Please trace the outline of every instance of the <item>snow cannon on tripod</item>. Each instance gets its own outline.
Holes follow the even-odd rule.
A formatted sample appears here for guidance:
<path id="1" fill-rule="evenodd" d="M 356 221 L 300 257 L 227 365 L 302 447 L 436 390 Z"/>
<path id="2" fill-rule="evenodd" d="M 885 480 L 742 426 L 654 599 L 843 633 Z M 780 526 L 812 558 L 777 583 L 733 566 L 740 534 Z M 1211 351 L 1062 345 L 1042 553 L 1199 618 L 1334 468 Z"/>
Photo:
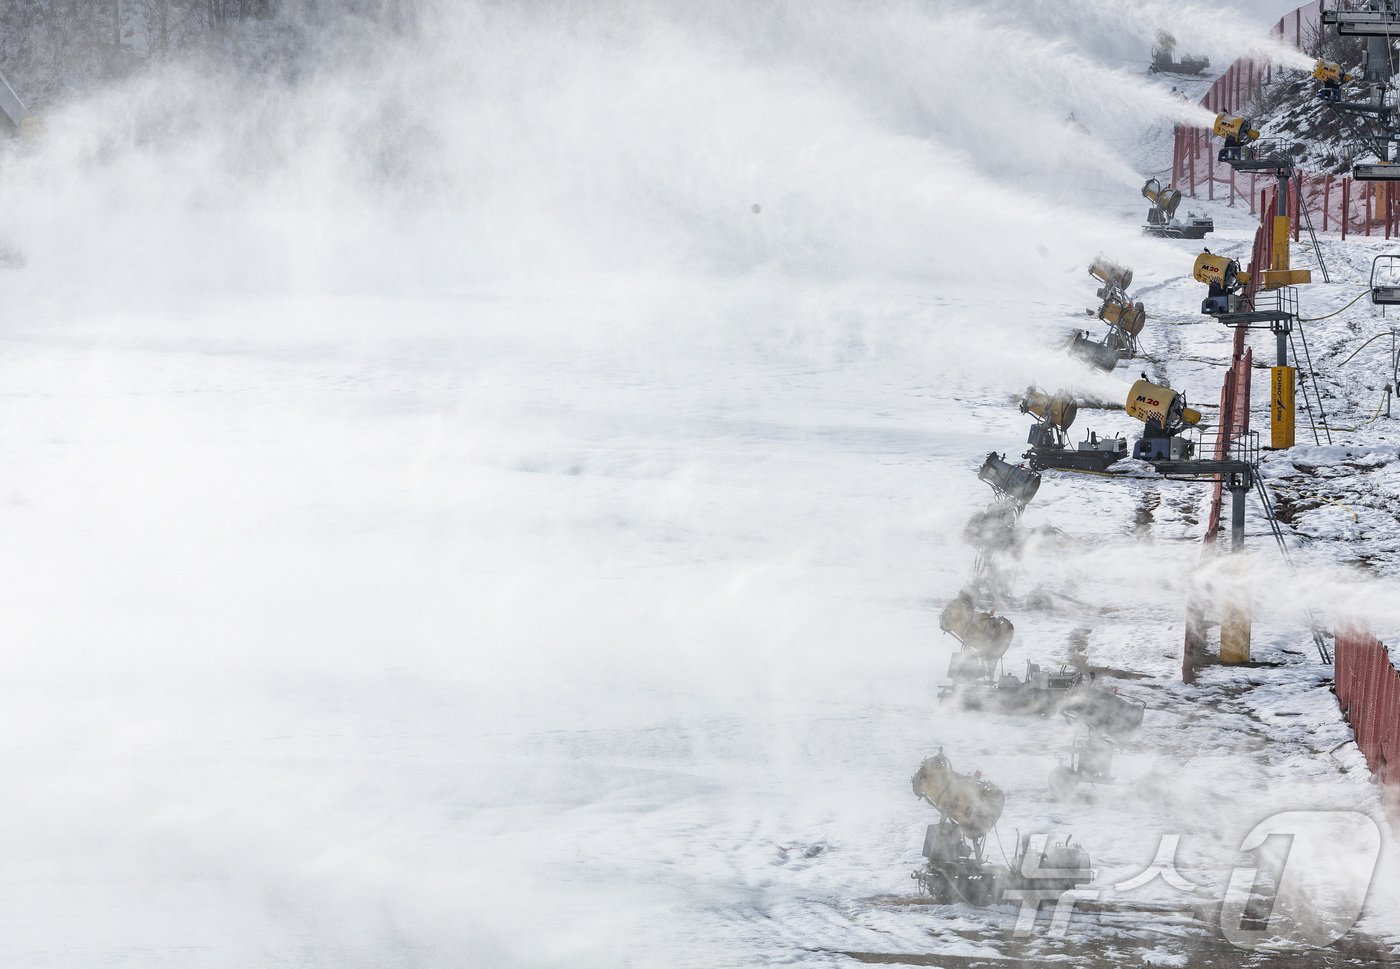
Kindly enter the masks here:
<path id="1" fill-rule="evenodd" d="M 1202 305 L 1201 312 L 1206 315 L 1221 316 L 1242 312 L 1247 309 L 1247 299 L 1244 292 L 1250 280 L 1250 274 L 1241 270 L 1238 262 L 1225 256 L 1213 254 L 1207 249 L 1196 257 L 1193 269 L 1193 278 L 1208 286 L 1208 294 Z"/>
<path id="2" fill-rule="evenodd" d="M 1116 264 L 1100 254 L 1090 265 L 1088 269 L 1089 274 L 1107 287 L 1124 293 L 1131 284 L 1133 277 L 1133 269 Z M 1099 295 L 1103 296 L 1105 291 L 1101 290 Z"/>
<path id="3" fill-rule="evenodd" d="M 1057 469 L 1102 472 L 1115 462 L 1127 456 L 1127 442 L 1121 437 L 1103 438 L 1091 431 L 1077 447 L 1069 446 L 1066 432 L 1077 416 L 1078 404 L 1069 396 L 1062 394 L 1051 395 L 1033 386 L 1027 390 L 1019 409 L 1037 419 L 1028 432 L 1028 450 L 1023 454 L 1032 470 Z"/>
<path id="4" fill-rule="evenodd" d="M 941 753 L 924 760 L 911 779 L 911 786 L 914 794 L 934 807 L 946 819 L 957 825 L 968 838 L 980 841 L 995 826 L 1004 809 L 1005 797 L 1000 789 L 988 781 L 981 779 L 980 772 L 973 775 L 961 774 L 953 770 L 948 759 Z"/>
<path id="5" fill-rule="evenodd" d="M 1009 463 L 995 452 L 990 452 L 978 472 L 979 479 L 987 483 L 999 499 L 1009 502 L 1020 511 L 1033 499 L 1040 485 L 1040 474 L 1035 471 Z"/>
<path id="6" fill-rule="evenodd" d="M 1142 438 L 1134 445 L 1132 458 L 1148 461 L 1189 461 L 1194 453 L 1194 444 L 1182 435 L 1185 430 L 1198 424 L 1202 418 L 1201 412 L 1189 407 L 1184 397 L 1170 388 L 1155 384 L 1144 378 L 1134 383 L 1128 394 L 1125 406 L 1127 414 L 1144 423 L 1145 429 Z"/>
<path id="7" fill-rule="evenodd" d="M 947 675 L 956 683 L 991 679 L 997 664 L 1009 649 L 1014 635 L 1014 626 L 1008 619 L 978 608 L 969 592 L 964 590 L 944 607 L 939 618 L 940 629 L 956 638 L 962 647 L 951 659 Z"/>
<path id="8" fill-rule="evenodd" d="M 1008 873 L 1006 869 L 988 864 L 984 858 L 985 839 L 1000 817 L 1004 807 L 1005 797 L 1001 789 L 977 775 L 964 775 L 953 770 L 949 761 L 941 752 L 924 760 L 911 779 L 913 794 L 939 811 L 939 822 L 927 826 L 922 853 L 928 863 L 910 875 L 936 902 L 944 904 L 961 901 L 978 906 L 994 903 L 1000 899 L 1000 888 Z"/>
<path id="9" fill-rule="evenodd" d="M 1076 401 L 1063 394 L 1052 395 L 1031 385 L 1027 390 L 1020 404 L 1020 412 L 1034 416 L 1036 422 L 1029 431 L 1028 442 L 1032 448 L 1064 448 L 1066 440 L 1066 432 L 1077 416 L 1078 405 Z"/>
<path id="10" fill-rule="evenodd" d="M 1147 180 L 1141 190 L 1141 195 L 1152 204 L 1148 219 L 1150 223 L 1165 224 L 1172 219 L 1182 200 L 1182 193 L 1178 189 L 1162 186 L 1159 179 L 1152 177 Z"/>
<path id="11" fill-rule="evenodd" d="M 990 863 L 985 859 L 985 840 L 1002 815 L 1006 798 L 1000 788 L 976 774 L 968 775 L 956 772 L 942 752 L 925 760 L 910 780 L 914 795 L 934 807 L 940 815 L 939 821 L 926 827 L 923 850 L 927 863 L 910 876 L 938 904 L 964 902 L 978 907 L 1001 902 L 1008 892 L 1045 892 L 1045 898 L 1091 882 L 1094 876 L 1088 851 L 1068 839 L 1051 845 L 1048 835 L 1025 834 L 1020 838 L 1010 868 Z"/>
<path id="12" fill-rule="evenodd" d="M 1067 347 L 1070 354 L 1087 364 L 1103 371 L 1112 371 L 1122 357 L 1122 341 L 1112 332 L 1106 335 L 1103 340 L 1095 341 L 1087 331 L 1075 331 Z"/>
<path id="13" fill-rule="evenodd" d="M 1102 320 L 1110 327 L 1110 342 L 1119 352 L 1119 356 L 1131 356 L 1135 346 L 1135 340 L 1145 326 L 1146 317 L 1144 304 L 1140 301 L 1133 303 L 1120 293 L 1109 293 L 1104 298 L 1097 315 Z"/>
<path id="14" fill-rule="evenodd" d="M 1176 188 L 1162 185 L 1159 179 L 1152 177 L 1147 179 L 1141 191 L 1142 196 L 1151 203 L 1143 230 L 1143 234 L 1164 238 L 1201 239 L 1214 229 L 1213 219 L 1189 213 L 1185 221 L 1177 218 L 1175 214 L 1182 200 L 1182 193 Z"/>
<path id="15" fill-rule="evenodd" d="M 1217 160 L 1223 162 L 1242 160 L 1244 149 L 1259 139 L 1261 135 L 1259 131 L 1253 128 L 1250 120 L 1242 116 L 1233 116 L 1222 113 L 1216 116 L 1212 128 L 1212 133 L 1223 138 L 1223 146 L 1219 151 Z"/>

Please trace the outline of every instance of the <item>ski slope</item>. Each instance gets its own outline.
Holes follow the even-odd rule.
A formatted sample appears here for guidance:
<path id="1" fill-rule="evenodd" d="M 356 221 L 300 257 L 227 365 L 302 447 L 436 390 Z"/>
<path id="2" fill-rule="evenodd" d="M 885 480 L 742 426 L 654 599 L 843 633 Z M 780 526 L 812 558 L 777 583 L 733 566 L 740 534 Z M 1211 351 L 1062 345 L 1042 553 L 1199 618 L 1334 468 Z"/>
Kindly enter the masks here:
<path id="1" fill-rule="evenodd" d="M 1023 558 L 1010 665 L 1067 661 L 1079 645 L 1149 707 L 1145 725 L 1115 763 L 1122 785 L 1093 803 L 1056 804 L 1045 785 L 1074 735 L 1064 722 L 952 711 L 934 699 L 954 646 L 936 616 L 973 570 L 961 529 L 990 496 L 974 473 L 989 450 L 1019 454 L 1028 426 L 1015 401 L 1030 382 L 1118 406 L 1140 368 L 1213 414 L 1231 334 L 1199 316 L 1193 244 L 1142 238 L 1139 186 L 1182 103 L 1145 72 L 1144 11 L 1031 5 L 718 5 L 553 11 L 474 4 L 436 6 L 421 34 L 383 37 L 348 27 L 303 74 L 234 85 L 223 67 L 172 66 L 56 108 L 0 169 L 0 236 L 25 264 L 3 271 L 0 562 L 9 628 L 1 650 L 0 767 L 12 782 L 0 823 L 0 962 L 29 967 L 848 966 L 856 952 L 964 960 L 1183 965 L 1237 955 L 1191 907 L 1218 903 L 1245 831 L 1278 808 L 1382 811 L 1308 638 L 1302 607 L 1366 619 L 1395 641 L 1395 450 L 1386 420 L 1267 460 L 1269 482 L 1292 499 L 1300 574 L 1285 571 L 1253 506 L 1248 580 L 1200 559 L 1204 486 L 1048 475 L 1026 521 L 1064 533 Z M 930 810 L 911 796 L 907 778 L 937 748 L 1008 792 L 1001 831 L 1074 833 L 1109 886 L 1142 871 L 1164 835 L 1181 835 L 1180 870 L 1202 890 L 1191 905 L 1156 884 L 1073 916 L 1068 934 L 1013 935 L 1014 911 L 906 905 Z M 1106 376 L 1082 369 L 1059 349 L 1095 301 L 1085 267 L 1099 251 L 1135 268 L 1149 355 Z M 1235 581 L 1254 591 L 1258 669 L 1207 668 L 1193 690 L 1178 684 L 1184 596 Z M 1384 347 L 1327 370 L 1383 323 L 1362 304 L 1308 330 L 1335 426 L 1359 426 L 1376 407 Z M 1335 310 L 1357 293 L 1379 243 L 1325 241 L 1335 282 L 1305 291 L 1305 316 Z M 1387 840 L 1354 953 L 1398 945 L 1395 849 Z M 1223 67 L 1256 22 L 1217 13 L 1226 29 L 1177 34 Z M 1247 211 L 1199 204 L 1217 219 L 1211 248 L 1244 258 L 1254 225 Z M 1078 427 L 1136 434 L 1122 409 L 1083 407 Z M 1305 478 L 1299 467 L 1350 463 L 1365 474 Z"/>

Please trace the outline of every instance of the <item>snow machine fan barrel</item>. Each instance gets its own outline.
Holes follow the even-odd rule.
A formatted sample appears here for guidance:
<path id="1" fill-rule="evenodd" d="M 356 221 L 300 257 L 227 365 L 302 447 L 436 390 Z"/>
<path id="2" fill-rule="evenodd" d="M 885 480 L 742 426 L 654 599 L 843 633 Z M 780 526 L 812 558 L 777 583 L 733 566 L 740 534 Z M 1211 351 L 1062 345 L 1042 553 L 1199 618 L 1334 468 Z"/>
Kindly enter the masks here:
<path id="1" fill-rule="evenodd" d="M 1213 295 L 1217 290 L 1221 293 L 1237 292 L 1247 284 L 1250 278 L 1249 274 L 1240 270 L 1239 263 L 1227 257 L 1206 252 L 1197 255 L 1193 269 L 1193 278 L 1210 286 Z"/>
<path id="2" fill-rule="evenodd" d="M 1020 406 L 1022 412 L 1031 414 L 1041 421 L 1047 423 L 1061 431 L 1066 431 L 1073 423 L 1077 415 L 1077 403 L 1071 398 L 1061 395 L 1051 395 L 1033 386 L 1027 389 Z"/>
<path id="3" fill-rule="evenodd" d="M 964 591 L 947 604 L 940 615 L 940 629 L 953 635 L 967 647 L 979 655 L 986 664 L 993 664 L 1007 652 L 1014 635 L 1014 626 L 1008 619 L 977 609 L 968 593 Z"/>
<path id="4" fill-rule="evenodd" d="M 1352 80 L 1351 76 L 1343 72 L 1340 64 L 1319 58 L 1312 73 L 1312 77 L 1325 85 L 1335 86 Z"/>
<path id="5" fill-rule="evenodd" d="M 1141 190 L 1143 197 L 1154 204 L 1166 220 L 1170 220 L 1174 215 L 1182 200 L 1182 192 L 1174 188 L 1163 188 L 1157 178 L 1149 178 Z"/>
<path id="6" fill-rule="evenodd" d="M 1100 308 L 1099 317 L 1111 326 L 1117 327 L 1130 336 L 1136 337 L 1145 326 L 1145 306 L 1141 301 L 1134 303 L 1110 295 Z"/>
<path id="7" fill-rule="evenodd" d="M 929 802 L 946 818 L 959 825 L 964 835 L 975 840 L 984 837 L 998 821 L 1003 811 L 1005 796 L 998 787 L 978 777 L 961 774 L 953 770 L 947 758 L 941 753 L 925 759 L 911 779 L 911 787 L 916 796 Z"/>
<path id="8" fill-rule="evenodd" d="M 978 477 L 989 484 L 997 494 L 1023 506 L 1031 501 L 1038 490 L 1040 483 L 1040 476 L 1038 472 L 1010 464 L 994 452 L 990 452 L 978 473 Z"/>
<path id="9" fill-rule="evenodd" d="M 1167 387 L 1154 384 L 1147 380 L 1141 379 L 1134 383 L 1128 395 L 1125 406 L 1127 414 L 1144 423 L 1154 421 L 1168 433 L 1175 433 L 1187 426 L 1195 426 L 1202 418 L 1201 413 L 1187 406 L 1183 396 Z"/>
<path id="10" fill-rule="evenodd" d="M 1250 120 L 1242 116 L 1231 116 L 1222 113 L 1216 116 L 1212 129 L 1213 133 L 1224 138 L 1227 145 L 1238 146 L 1243 146 L 1259 139 L 1261 133 L 1252 127 Z"/>
<path id="11" fill-rule="evenodd" d="M 1133 276 L 1133 269 L 1123 267 L 1100 255 L 1090 265 L 1088 270 L 1090 275 L 1109 286 L 1125 291 L 1131 284 Z"/>

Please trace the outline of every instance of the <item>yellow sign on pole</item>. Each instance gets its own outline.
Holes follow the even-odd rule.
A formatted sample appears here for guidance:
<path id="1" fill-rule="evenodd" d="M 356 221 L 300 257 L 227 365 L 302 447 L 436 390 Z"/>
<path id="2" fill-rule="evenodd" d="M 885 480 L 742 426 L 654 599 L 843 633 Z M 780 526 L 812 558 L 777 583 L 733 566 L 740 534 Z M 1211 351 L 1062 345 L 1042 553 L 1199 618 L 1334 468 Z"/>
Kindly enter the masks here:
<path id="1" fill-rule="evenodd" d="M 1275 216 L 1273 222 L 1273 248 L 1271 270 L 1289 270 L 1290 264 L 1291 222 L 1289 216 Z"/>
<path id="2" fill-rule="evenodd" d="M 1295 368 L 1288 366 L 1271 367 L 1271 446 L 1275 449 L 1284 449 L 1292 447 L 1295 442 Z"/>

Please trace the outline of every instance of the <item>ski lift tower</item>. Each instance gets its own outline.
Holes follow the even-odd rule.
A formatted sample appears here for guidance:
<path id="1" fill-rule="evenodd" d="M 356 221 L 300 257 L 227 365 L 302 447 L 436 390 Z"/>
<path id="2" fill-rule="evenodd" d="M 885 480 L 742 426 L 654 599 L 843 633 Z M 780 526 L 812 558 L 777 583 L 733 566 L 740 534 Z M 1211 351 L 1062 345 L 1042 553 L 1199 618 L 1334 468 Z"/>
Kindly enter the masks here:
<path id="1" fill-rule="evenodd" d="M 1321 14 L 1322 25 L 1335 27 L 1340 36 L 1383 37 L 1400 33 L 1400 3 L 1395 0 L 1335 0 L 1330 8 L 1324 4 Z"/>
<path id="2" fill-rule="evenodd" d="M 1272 371 L 1271 444 L 1276 450 L 1292 447 L 1295 442 L 1296 367 L 1289 363 L 1289 344 L 1298 318 L 1295 286 L 1312 282 L 1311 270 L 1290 268 L 1291 217 L 1289 211 L 1289 183 L 1295 173 L 1289 144 L 1278 141 L 1260 141 L 1247 119 L 1219 115 L 1213 130 L 1227 139 L 1217 158 L 1238 171 L 1274 176 L 1277 180 L 1276 211 L 1272 227 L 1273 243 L 1269 268 L 1259 273 L 1259 292 L 1254 298 L 1232 297 L 1223 306 L 1208 299 L 1202 310 L 1230 327 L 1268 327 L 1276 336 L 1277 362 Z M 1325 281 L 1329 278 L 1314 236 L 1313 245 Z"/>
<path id="3" fill-rule="evenodd" d="M 1365 102 L 1335 104 L 1338 109 L 1374 118 L 1368 143 L 1380 161 L 1353 165 L 1353 176 L 1356 180 L 1391 182 L 1400 180 L 1400 158 L 1397 154 L 1400 136 L 1395 124 L 1393 106 L 1388 103 L 1388 89 L 1395 70 L 1394 42 L 1400 38 L 1400 0 L 1335 0 L 1331 7 L 1324 6 L 1321 12 L 1321 24 L 1335 28 L 1339 36 L 1362 37 L 1367 41 L 1362 79 L 1370 86 L 1369 100 Z"/>

